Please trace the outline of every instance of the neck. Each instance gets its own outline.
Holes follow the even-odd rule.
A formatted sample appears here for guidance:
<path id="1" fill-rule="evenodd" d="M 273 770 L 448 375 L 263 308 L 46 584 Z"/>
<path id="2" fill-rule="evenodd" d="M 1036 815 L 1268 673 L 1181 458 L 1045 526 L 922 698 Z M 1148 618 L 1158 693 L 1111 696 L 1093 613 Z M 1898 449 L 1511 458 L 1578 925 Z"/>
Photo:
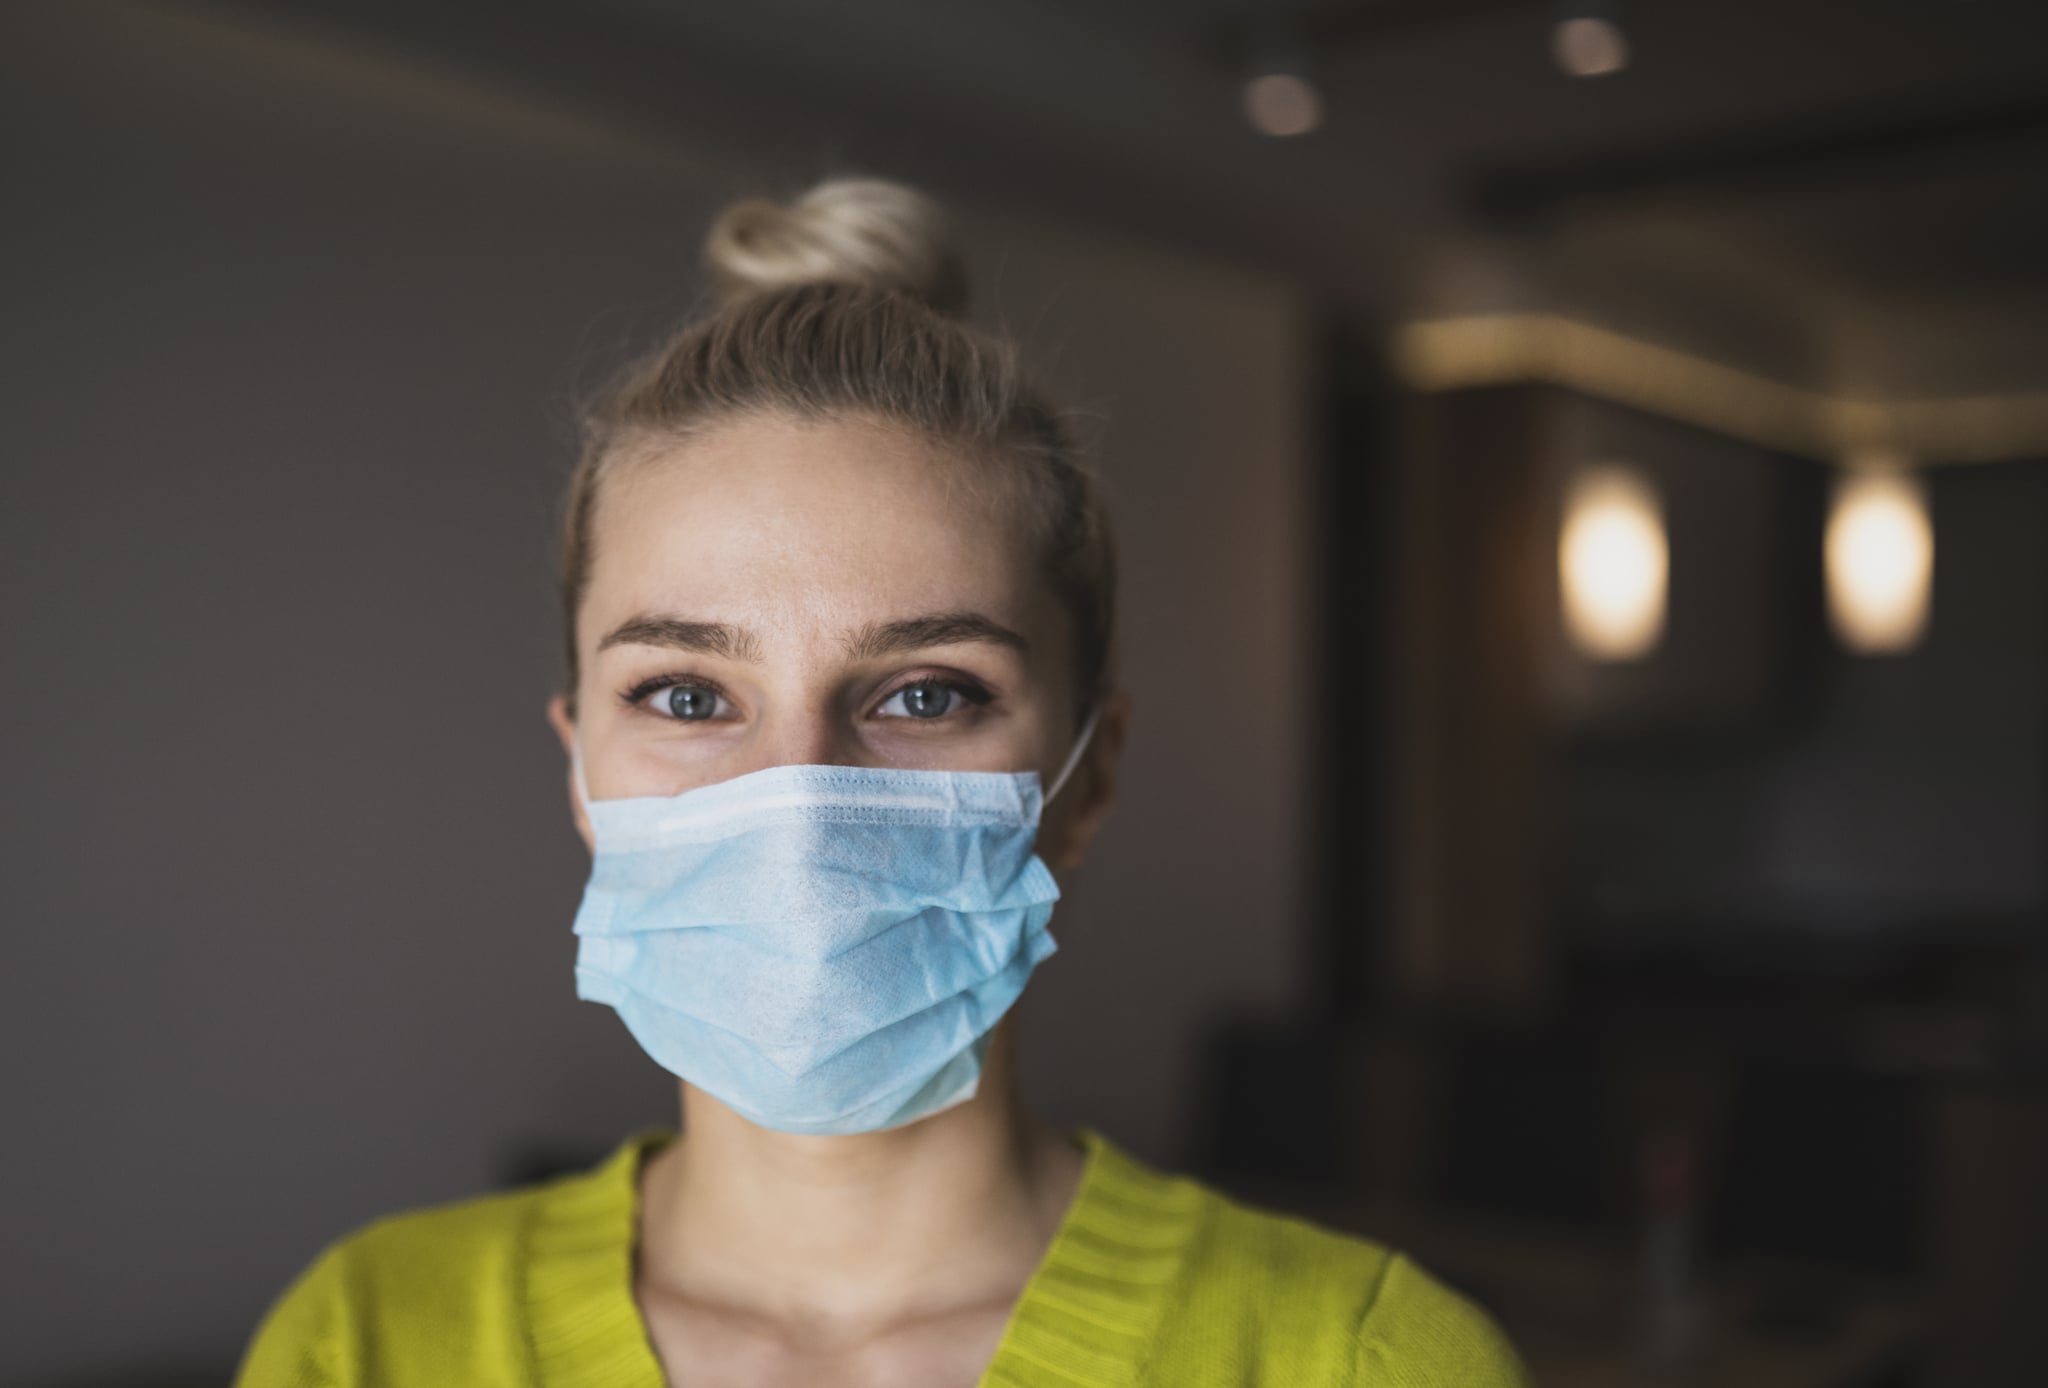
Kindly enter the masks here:
<path id="1" fill-rule="evenodd" d="M 1015 1101 L 1007 1022 L 996 1036 L 975 1098 L 903 1128 L 842 1137 L 783 1134 L 751 1124 L 702 1091 L 683 1085 L 684 1135 L 650 1162 L 643 1176 L 639 1277 L 664 1293 L 780 1319 L 874 1325 L 998 1299 L 1013 1300 L 1048 1247 L 1077 1185 L 1082 1157 L 1072 1143 L 1030 1118 Z"/>

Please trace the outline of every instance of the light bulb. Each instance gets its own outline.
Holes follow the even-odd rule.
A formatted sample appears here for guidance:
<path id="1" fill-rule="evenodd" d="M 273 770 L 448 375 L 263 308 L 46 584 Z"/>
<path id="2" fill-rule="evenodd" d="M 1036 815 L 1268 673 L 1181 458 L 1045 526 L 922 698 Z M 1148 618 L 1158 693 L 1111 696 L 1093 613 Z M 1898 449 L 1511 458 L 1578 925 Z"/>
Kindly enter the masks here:
<path id="1" fill-rule="evenodd" d="M 1607 465 L 1582 471 L 1570 488 L 1559 538 L 1559 570 L 1565 627 L 1575 646 L 1588 657 L 1604 661 L 1634 660 L 1650 654 L 1662 637 L 1666 614 L 1669 558 L 1661 504 L 1651 484 L 1629 468 Z"/>
<path id="2" fill-rule="evenodd" d="M 1929 613 L 1935 544 L 1923 486 L 1911 476 L 1899 471 L 1864 471 L 1843 476 L 1835 487 L 1824 543 L 1829 615 L 1836 634 L 1846 647 L 1861 654 L 1896 654 L 1913 648 L 1923 636 Z"/>

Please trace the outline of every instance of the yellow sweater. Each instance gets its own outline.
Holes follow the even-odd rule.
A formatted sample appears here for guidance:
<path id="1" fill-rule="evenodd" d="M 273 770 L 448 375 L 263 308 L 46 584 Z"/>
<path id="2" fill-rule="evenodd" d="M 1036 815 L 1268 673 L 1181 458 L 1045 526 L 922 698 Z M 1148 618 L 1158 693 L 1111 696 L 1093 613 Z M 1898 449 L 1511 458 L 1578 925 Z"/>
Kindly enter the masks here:
<path id="1" fill-rule="evenodd" d="M 1396 1252 L 1240 1206 L 1189 1180 L 1161 1177 L 1093 1133 L 1082 1134 L 1088 1155 L 1077 1195 L 1043 1261 L 1025 1288 L 981 1383 L 986 1388 L 1249 1385 L 1455 1385 L 1459 1388 L 1511 1388 L 1527 1381 L 1512 1350 L 1488 1317 Z M 598 1169 L 540 1186 L 384 1219 L 329 1248 L 284 1294 L 261 1327 L 236 1378 L 241 1388 L 665 1388 L 631 1290 L 638 1166 L 669 1135 L 651 1132 L 631 1139 Z"/>

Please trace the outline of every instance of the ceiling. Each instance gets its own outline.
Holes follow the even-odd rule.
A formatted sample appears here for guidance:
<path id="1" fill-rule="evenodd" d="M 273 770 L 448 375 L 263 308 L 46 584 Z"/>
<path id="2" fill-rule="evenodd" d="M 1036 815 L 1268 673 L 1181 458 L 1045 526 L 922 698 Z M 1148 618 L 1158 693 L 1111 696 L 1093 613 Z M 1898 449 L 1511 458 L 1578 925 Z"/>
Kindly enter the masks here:
<path id="1" fill-rule="evenodd" d="M 802 174 L 849 166 L 900 174 L 963 197 L 1074 210 L 1282 274 L 1391 321 L 1456 312 L 1537 308 L 1583 318 L 1799 385 L 1860 398 L 1915 398 L 2048 388 L 2048 4 L 2038 0 L 1635 0 L 1624 14 L 1635 60 L 1617 75 L 1574 82 L 1549 63 L 1550 0 L 1373 0 L 1294 7 L 1229 0 L 866 0 L 860 2 L 569 0 L 509 5 L 472 0 L 216 0 L 205 7 L 361 37 L 645 127 L 713 134 Z M 1253 134 L 1238 112 L 1241 74 L 1280 20 L 1304 39 L 1328 114 L 1314 135 L 1280 142 Z"/>

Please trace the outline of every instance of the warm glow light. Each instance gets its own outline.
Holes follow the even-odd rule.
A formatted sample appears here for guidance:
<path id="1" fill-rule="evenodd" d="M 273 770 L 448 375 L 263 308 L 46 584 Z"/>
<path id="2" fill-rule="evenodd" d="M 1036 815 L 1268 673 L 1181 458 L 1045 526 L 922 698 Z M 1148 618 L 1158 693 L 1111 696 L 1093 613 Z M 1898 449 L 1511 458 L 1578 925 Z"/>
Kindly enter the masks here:
<path id="1" fill-rule="evenodd" d="M 1581 16 L 1563 20 L 1554 27 L 1552 38 L 1552 53 L 1558 67 L 1567 75 L 1578 79 L 1607 75 L 1626 69 L 1630 58 L 1630 46 L 1624 31 L 1611 19 L 1594 16 Z"/>
<path id="2" fill-rule="evenodd" d="M 1393 363 L 1407 385 L 1430 393 L 1532 383 L 1557 386 L 1780 451 L 1822 459 L 1865 449 L 1874 439 L 1897 440 L 1920 457 L 1940 457 L 1944 465 L 2037 459 L 2048 454 L 2048 390 L 1911 399 L 1834 396 L 1792 385 L 1592 324 L 1541 312 L 1497 312 L 1412 320 L 1393 333 Z"/>
<path id="3" fill-rule="evenodd" d="M 1655 491 L 1637 473 L 1620 467 L 1599 467 L 1582 472 L 1570 489 L 1559 539 L 1559 570 L 1566 628 L 1575 646 L 1592 659 L 1616 661 L 1642 658 L 1655 648 L 1664 628 L 1667 596 L 1668 551 L 1661 506 Z"/>
<path id="4" fill-rule="evenodd" d="M 1865 654 L 1900 653 L 1916 645 L 1924 632 L 1929 612 L 1934 546 L 1924 488 L 1906 473 L 1870 471 L 1845 476 L 1837 483 L 1825 536 L 1825 559 L 1830 617 L 1837 635 L 1849 649 Z"/>
<path id="5" fill-rule="evenodd" d="M 1305 77 L 1289 72 L 1269 72 L 1249 80 L 1244 91 L 1244 107 L 1247 118 L 1256 129 L 1269 136 L 1288 137 L 1303 135 L 1316 129 L 1321 122 L 1322 104 L 1319 92 Z"/>

